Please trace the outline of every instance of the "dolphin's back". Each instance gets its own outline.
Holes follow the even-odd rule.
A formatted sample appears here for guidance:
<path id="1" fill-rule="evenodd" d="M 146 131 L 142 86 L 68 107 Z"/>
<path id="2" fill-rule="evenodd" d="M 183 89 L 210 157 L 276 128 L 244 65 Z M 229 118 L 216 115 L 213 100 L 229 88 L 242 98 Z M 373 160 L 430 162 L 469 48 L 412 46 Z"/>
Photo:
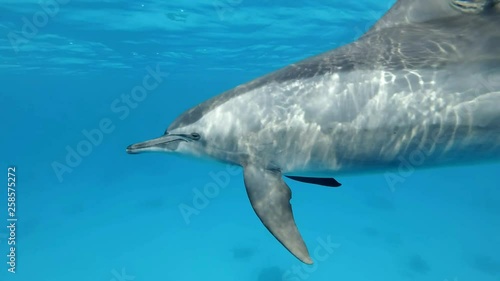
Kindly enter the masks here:
<path id="1" fill-rule="evenodd" d="M 492 66 L 497 65 L 500 58 L 500 33 L 497 29 L 500 25 L 500 13 L 487 16 L 469 15 L 462 15 L 449 18 L 433 20 L 413 25 L 390 27 L 377 32 L 373 31 L 365 35 L 357 41 L 329 52 L 319 55 L 289 66 L 240 87 L 245 90 L 239 94 L 247 92 L 252 89 L 273 82 L 284 82 L 292 80 L 303 79 L 321 75 L 360 70 L 377 70 L 394 71 L 418 69 L 440 69 L 452 65 L 461 65 L 465 64 L 489 62 Z"/>
<path id="2" fill-rule="evenodd" d="M 188 111 L 180 118 L 171 124 L 169 130 L 191 124 L 218 106 L 241 95 L 249 94 L 255 89 L 266 86 L 271 83 L 285 83 L 292 81 L 337 73 L 378 69 L 388 71 L 396 71 L 418 69 L 438 69 L 451 65 L 459 65 L 478 63 L 489 61 L 492 67 L 499 65 L 500 55 L 499 49 L 500 43 L 500 35 L 497 29 L 500 25 L 500 13 L 493 13 L 488 15 L 463 14 L 455 15 L 445 18 L 432 19 L 421 23 L 391 26 L 381 29 L 381 21 L 369 32 L 357 41 L 329 52 L 301 61 L 232 89 L 202 103 Z"/>
<path id="3" fill-rule="evenodd" d="M 249 142 L 255 145 L 257 150 L 265 151 L 266 144 L 275 141 L 276 145 L 267 149 L 266 156 L 284 171 L 319 170 L 352 171 L 376 169 L 384 169 L 398 164 L 400 157 L 408 157 L 414 151 L 425 153 L 428 165 L 496 159 L 500 157 L 500 72 L 500 17 L 497 13 L 486 15 L 463 14 L 446 18 L 433 19 L 417 24 L 400 25 L 372 31 L 353 43 L 335 50 L 292 65 L 237 88 L 221 97 L 221 101 L 228 102 L 227 109 L 244 104 L 253 109 L 249 114 L 256 120 L 266 118 L 274 121 L 267 123 L 268 127 L 246 120 L 240 123 L 254 124 L 246 130 L 259 134 L 250 133 Z"/>

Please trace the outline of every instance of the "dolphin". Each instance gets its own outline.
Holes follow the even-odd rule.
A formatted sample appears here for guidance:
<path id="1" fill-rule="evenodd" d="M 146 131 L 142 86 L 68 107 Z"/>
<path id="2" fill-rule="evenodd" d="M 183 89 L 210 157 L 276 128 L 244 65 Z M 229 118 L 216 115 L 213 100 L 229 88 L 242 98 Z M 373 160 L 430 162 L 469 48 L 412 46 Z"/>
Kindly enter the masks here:
<path id="1" fill-rule="evenodd" d="M 335 187 L 341 185 L 333 176 L 387 171 L 397 168 L 403 159 L 420 159 L 415 166 L 422 167 L 467 164 L 500 160 L 500 0 L 399 0 L 371 29 L 354 42 L 293 64 L 227 91 L 188 110 L 173 121 L 161 137 L 131 145 L 126 150 L 129 154 L 155 151 L 193 155 L 242 166 L 247 195 L 254 210 L 261 221 L 283 246 L 302 262 L 312 264 L 312 259 L 295 223 L 290 202 L 292 192 L 282 177 L 307 183 Z"/>

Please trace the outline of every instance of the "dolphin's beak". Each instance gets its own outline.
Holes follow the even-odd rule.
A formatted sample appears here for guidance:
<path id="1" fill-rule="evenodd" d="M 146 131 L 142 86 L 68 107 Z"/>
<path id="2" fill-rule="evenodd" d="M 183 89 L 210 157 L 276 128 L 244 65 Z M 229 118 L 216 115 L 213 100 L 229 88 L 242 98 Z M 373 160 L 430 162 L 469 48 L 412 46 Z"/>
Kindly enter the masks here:
<path id="1" fill-rule="evenodd" d="M 127 147 L 126 152 L 130 154 L 135 154 L 144 152 L 163 151 L 173 151 L 178 147 L 179 142 L 184 141 L 186 142 L 190 140 L 185 137 L 186 136 L 181 135 L 169 134 L 164 135 L 164 136 L 146 141 L 130 145 Z"/>

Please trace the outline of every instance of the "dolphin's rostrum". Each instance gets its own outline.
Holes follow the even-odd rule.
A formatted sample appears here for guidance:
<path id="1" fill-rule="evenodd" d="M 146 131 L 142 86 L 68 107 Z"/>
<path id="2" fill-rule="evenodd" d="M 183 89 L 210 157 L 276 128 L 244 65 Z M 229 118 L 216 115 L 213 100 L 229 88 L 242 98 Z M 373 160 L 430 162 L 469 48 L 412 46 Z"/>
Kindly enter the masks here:
<path id="1" fill-rule="evenodd" d="M 129 146 L 127 152 L 165 151 L 207 157 L 243 167 L 245 186 L 253 208 L 264 225 L 290 252 L 303 262 L 309 264 L 313 262 L 294 221 L 290 203 L 291 192 L 282 176 L 303 182 L 335 187 L 341 184 L 331 177 L 347 173 L 360 173 L 386 170 L 396 168 L 402 159 L 411 159 L 417 151 L 426 158 L 419 166 L 428 167 L 500 160 L 500 0 L 399 0 L 375 26 L 358 40 L 350 44 L 294 64 L 223 93 L 185 112 L 172 123 L 162 137 Z"/>

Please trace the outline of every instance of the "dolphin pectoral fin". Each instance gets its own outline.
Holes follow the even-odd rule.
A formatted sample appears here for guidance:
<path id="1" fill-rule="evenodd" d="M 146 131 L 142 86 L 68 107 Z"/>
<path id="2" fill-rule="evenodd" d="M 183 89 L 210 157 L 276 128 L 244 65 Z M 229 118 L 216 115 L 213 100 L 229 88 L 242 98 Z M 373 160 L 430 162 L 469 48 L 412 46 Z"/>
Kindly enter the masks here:
<path id="1" fill-rule="evenodd" d="M 333 178 L 322 178 L 310 177 L 290 176 L 285 176 L 288 178 L 301 182 L 319 185 L 333 187 L 338 187 L 342 185 L 338 181 Z"/>
<path id="2" fill-rule="evenodd" d="M 244 166 L 244 179 L 246 190 L 253 208 L 260 220 L 282 245 L 290 251 L 293 255 L 306 264 L 313 264 L 306 246 L 298 230 L 294 220 L 290 202 L 291 196 L 291 190 L 283 180 L 279 171 L 269 170 L 264 168 L 251 165 Z"/>

